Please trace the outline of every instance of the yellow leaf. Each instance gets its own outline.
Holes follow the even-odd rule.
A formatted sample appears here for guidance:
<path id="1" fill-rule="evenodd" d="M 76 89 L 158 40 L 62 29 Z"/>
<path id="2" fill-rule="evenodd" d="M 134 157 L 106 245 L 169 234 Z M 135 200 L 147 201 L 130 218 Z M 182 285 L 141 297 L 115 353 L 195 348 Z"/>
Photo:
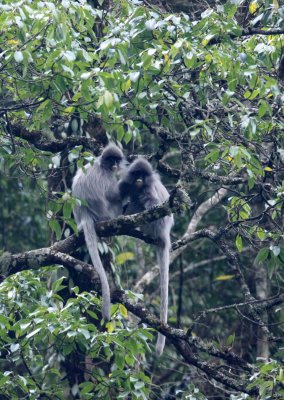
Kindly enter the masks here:
<path id="1" fill-rule="evenodd" d="M 107 323 L 106 326 L 108 333 L 112 333 L 115 329 L 115 327 L 114 323 L 110 321 L 110 322 Z"/>
<path id="2" fill-rule="evenodd" d="M 75 111 L 75 107 L 71 106 L 70 106 L 66 108 L 65 108 L 64 112 L 70 114 L 74 112 Z"/>
<path id="3" fill-rule="evenodd" d="M 134 254 L 131 252 L 125 252 L 118 254 L 116 257 L 116 261 L 117 265 L 121 265 L 125 263 L 126 261 L 133 260 L 134 258 Z"/>
<path id="4" fill-rule="evenodd" d="M 96 104 L 96 108 L 100 108 L 104 103 L 104 99 L 103 95 L 101 95 L 98 100 Z"/>
<path id="5" fill-rule="evenodd" d="M 264 171 L 268 171 L 269 172 L 273 171 L 273 169 L 267 166 L 267 167 L 264 168 Z"/>
<path id="6" fill-rule="evenodd" d="M 113 104 L 114 100 L 113 94 L 109 91 L 107 89 L 103 95 L 104 104 L 109 108 Z"/>
<path id="7" fill-rule="evenodd" d="M 221 281 L 230 280 L 234 278 L 236 276 L 232 275 L 221 275 L 217 277 L 216 276 L 215 281 Z"/>
<path id="8" fill-rule="evenodd" d="M 131 86 L 131 81 L 132 80 L 128 79 L 125 84 L 125 90 L 124 88 L 125 93 L 129 93 L 128 92 Z"/>
<path id="9" fill-rule="evenodd" d="M 16 45 L 20 43 L 18 40 L 11 39 L 6 42 L 10 45 Z"/>
<path id="10" fill-rule="evenodd" d="M 209 63 L 211 62 L 213 57 L 212 56 L 211 54 L 206 54 L 205 56 L 205 60 L 208 64 Z"/>
<path id="11" fill-rule="evenodd" d="M 164 63 L 166 64 L 170 63 L 170 58 L 168 54 L 166 52 L 164 55 Z"/>
<path id="12" fill-rule="evenodd" d="M 214 36 L 215 35 L 209 34 L 207 35 L 206 35 L 204 39 L 202 41 L 202 45 L 205 46 L 207 45 Z"/>
<path id="13" fill-rule="evenodd" d="M 273 0 L 273 4 L 275 9 L 278 10 L 279 9 L 279 5 L 278 0 Z"/>
<path id="14" fill-rule="evenodd" d="M 252 14 L 254 14 L 256 11 L 258 7 L 257 1 L 252 1 L 254 2 L 250 3 L 249 8 L 249 12 Z"/>
<path id="15" fill-rule="evenodd" d="M 125 318 L 127 318 L 128 314 L 128 312 L 126 308 L 123 304 L 119 304 L 119 308 L 121 315 Z"/>

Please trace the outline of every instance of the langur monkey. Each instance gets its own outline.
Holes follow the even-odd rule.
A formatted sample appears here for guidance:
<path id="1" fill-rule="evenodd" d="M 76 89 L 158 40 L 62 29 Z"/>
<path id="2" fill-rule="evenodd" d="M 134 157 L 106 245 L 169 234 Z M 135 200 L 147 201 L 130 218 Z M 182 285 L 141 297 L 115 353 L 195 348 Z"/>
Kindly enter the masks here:
<path id="1" fill-rule="evenodd" d="M 129 199 L 129 203 L 126 205 L 125 214 L 133 214 L 147 210 L 165 201 L 169 198 L 169 194 L 166 188 L 161 182 L 159 175 L 153 171 L 152 167 L 146 159 L 140 157 L 133 162 L 126 171 L 119 183 L 119 188 L 122 199 Z M 173 215 L 164 217 L 152 222 L 146 226 L 141 227 L 144 232 L 159 240 L 158 241 L 157 250 L 157 260 L 160 271 L 160 318 L 163 323 L 167 323 L 168 301 L 169 262 L 169 252 L 171 247 L 170 232 L 173 225 Z M 160 356 L 163 351 L 165 343 L 165 336 L 159 333 L 156 348 L 156 353 Z"/>
<path id="2" fill-rule="evenodd" d="M 96 159 L 93 165 L 89 165 L 85 167 L 85 172 L 81 169 L 78 170 L 73 180 L 72 190 L 73 196 L 85 201 L 85 204 L 75 207 L 74 212 L 75 220 L 79 230 L 83 230 L 87 247 L 93 264 L 100 278 L 102 289 L 102 314 L 105 321 L 110 321 L 110 291 L 107 276 L 99 256 L 98 247 L 98 241 L 95 229 L 95 222 L 112 219 L 122 214 L 122 203 L 118 187 L 117 171 L 124 165 L 125 161 L 123 154 L 119 148 L 113 144 L 109 144 L 103 151 L 100 157 Z"/>

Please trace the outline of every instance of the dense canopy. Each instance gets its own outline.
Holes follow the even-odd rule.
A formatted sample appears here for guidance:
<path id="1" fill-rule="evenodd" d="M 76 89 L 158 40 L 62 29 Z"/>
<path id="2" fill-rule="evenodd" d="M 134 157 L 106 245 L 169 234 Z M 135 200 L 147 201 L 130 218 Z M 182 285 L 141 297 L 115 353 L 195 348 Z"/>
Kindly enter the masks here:
<path id="1" fill-rule="evenodd" d="M 8 399 L 284 399 L 283 359 L 284 169 L 283 103 L 284 69 L 284 7 L 279 0 L 180 1 L 170 2 L 127 0 L 72 1 L 2 0 L 0 4 L 0 305 L 0 398 Z M 71 194 L 72 179 L 77 169 L 93 162 L 109 141 L 117 142 L 130 163 L 138 154 L 146 157 L 157 171 L 170 193 L 170 201 L 146 213 L 96 224 L 96 231 L 102 239 L 99 248 L 112 290 L 112 319 L 106 325 L 101 317 L 101 288 L 85 247 L 83 235 L 78 232 L 72 212 L 79 200 Z M 138 227 L 173 212 L 175 220 L 172 236 L 169 299 L 169 324 L 159 322 L 159 274 L 155 257 L 156 242 L 148 235 L 143 235 Z M 158 359 L 155 353 L 157 330 L 168 337 L 164 354 Z"/>

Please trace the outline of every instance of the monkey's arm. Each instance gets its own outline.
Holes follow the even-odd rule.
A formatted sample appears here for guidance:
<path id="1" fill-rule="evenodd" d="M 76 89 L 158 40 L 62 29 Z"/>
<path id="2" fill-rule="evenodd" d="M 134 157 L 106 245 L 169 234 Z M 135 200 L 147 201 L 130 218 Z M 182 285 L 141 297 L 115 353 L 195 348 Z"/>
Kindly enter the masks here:
<path id="1" fill-rule="evenodd" d="M 141 199 L 141 203 L 143 203 L 145 208 L 144 209 L 148 210 L 148 209 L 152 208 L 157 205 L 161 204 L 162 201 L 159 198 L 153 190 L 151 191 L 147 191 L 145 192 Z"/>
<path id="2" fill-rule="evenodd" d="M 118 185 L 118 189 L 120 193 L 121 198 L 126 198 L 130 195 L 131 191 L 131 186 L 128 182 L 124 181 L 120 181 Z"/>
<path id="3" fill-rule="evenodd" d="M 140 204 L 138 200 L 134 202 L 130 200 L 129 202 L 124 205 L 123 210 L 123 214 L 126 215 L 130 215 L 135 214 L 140 212 L 145 211 L 145 207 L 144 207 Z"/>
<path id="4" fill-rule="evenodd" d="M 99 200 L 97 200 L 93 198 L 94 199 L 89 199 L 87 200 L 88 208 L 87 206 L 88 211 L 91 215 L 95 222 L 96 221 L 104 221 L 110 219 L 109 215 L 108 202 Z"/>
<path id="5" fill-rule="evenodd" d="M 117 185 L 114 187 L 106 193 L 106 199 L 111 203 L 117 203 L 121 201 L 121 194 L 118 185 Z"/>
<path id="6" fill-rule="evenodd" d="M 153 185 L 152 184 L 151 190 L 147 190 L 144 196 L 144 201 L 146 210 L 147 209 L 149 209 L 164 202 L 165 201 L 169 198 L 169 194 L 167 190 L 160 180 L 156 180 Z"/>

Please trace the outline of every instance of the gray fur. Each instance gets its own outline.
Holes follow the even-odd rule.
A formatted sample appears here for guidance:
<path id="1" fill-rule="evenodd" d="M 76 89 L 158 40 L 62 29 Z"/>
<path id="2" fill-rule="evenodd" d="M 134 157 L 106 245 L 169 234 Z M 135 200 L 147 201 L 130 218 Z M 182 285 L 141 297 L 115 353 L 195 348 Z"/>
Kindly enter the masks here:
<path id="1" fill-rule="evenodd" d="M 169 193 L 162 183 L 158 174 L 153 171 L 152 167 L 147 160 L 141 157 L 134 161 L 127 170 L 119 184 L 120 193 L 123 199 L 130 199 L 126 207 L 125 214 L 134 214 L 151 208 L 156 205 L 160 204 L 169 198 Z M 169 254 L 171 246 L 170 236 L 170 232 L 174 222 L 172 214 L 153 222 L 142 227 L 142 231 L 159 240 L 159 244 L 157 248 L 157 260 L 160 271 L 160 295 L 161 301 L 160 318 L 163 323 L 167 323 L 168 305 L 169 264 Z M 156 353 L 160 356 L 163 351 L 165 343 L 165 336 L 159 333 L 156 348 Z M 141 174 L 143 181 L 143 186 L 138 189 L 135 185 L 135 181 Z"/>
<path id="2" fill-rule="evenodd" d="M 109 145 L 104 150 L 101 156 L 95 161 L 93 165 L 87 165 L 84 172 L 81 168 L 78 170 L 73 180 L 72 190 L 73 196 L 83 200 L 88 204 L 77 206 L 74 210 L 74 216 L 79 230 L 83 230 L 87 247 L 93 264 L 99 275 L 102 287 L 102 296 L 103 300 L 102 313 L 103 317 L 106 321 L 110 320 L 110 291 L 106 273 L 100 259 L 97 245 L 98 241 L 95 229 L 95 222 L 112 219 L 122 214 L 122 203 L 118 187 L 118 181 L 116 172 L 109 168 L 107 163 L 110 157 L 120 157 L 119 168 L 125 163 L 123 154 L 119 148 L 114 145 Z"/>

